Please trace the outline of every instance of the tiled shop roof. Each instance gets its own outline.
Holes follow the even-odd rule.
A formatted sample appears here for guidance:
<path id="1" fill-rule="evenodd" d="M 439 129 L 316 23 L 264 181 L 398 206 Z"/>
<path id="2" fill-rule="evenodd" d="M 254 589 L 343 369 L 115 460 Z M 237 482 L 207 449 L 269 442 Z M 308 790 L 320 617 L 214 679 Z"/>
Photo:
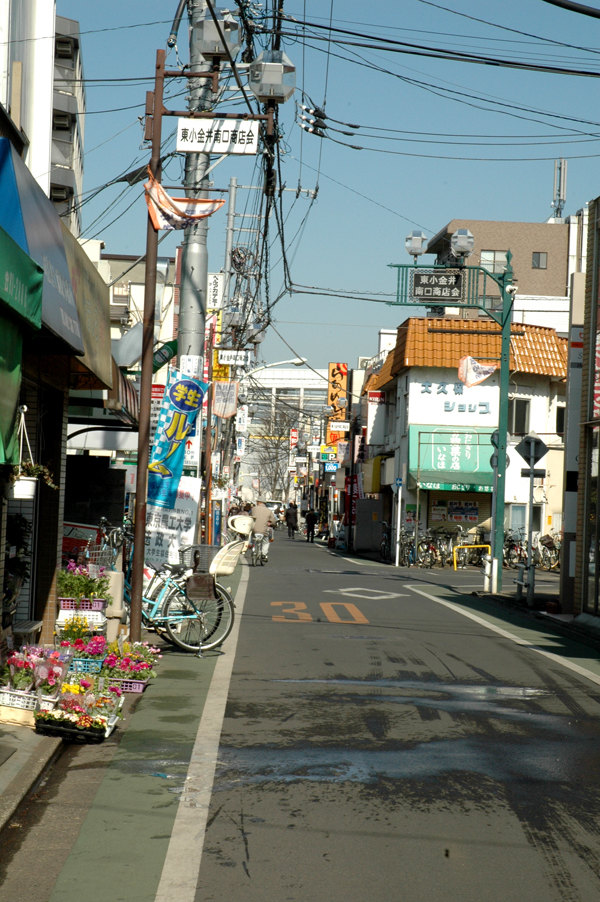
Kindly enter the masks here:
<path id="1" fill-rule="evenodd" d="M 380 371 L 370 377 L 365 385 L 365 390 L 377 390 L 385 385 L 402 370 L 411 366 L 457 368 L 460 358 L 470 355 L 483 365 L 500 362 L 501 346 L 500 326 L 493 321 L 463 320 L 452 318 L 421 318 L 413 317 L 405 321 L 398 329 L 396 346 L 388 355 Z M 510 364 L 511 372 L 541 375 L 562 379 L 566 379 L 567 363 L 567 339 L 559 337 L 553 328 L 521 324 L 512 324 Z"/>

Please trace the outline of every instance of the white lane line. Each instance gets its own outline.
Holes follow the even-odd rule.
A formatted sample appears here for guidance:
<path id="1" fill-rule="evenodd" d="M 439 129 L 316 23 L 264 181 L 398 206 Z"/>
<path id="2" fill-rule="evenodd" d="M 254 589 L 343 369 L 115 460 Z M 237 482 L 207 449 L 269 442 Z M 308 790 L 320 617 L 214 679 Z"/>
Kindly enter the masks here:
<path id="1" fill-rule="evenodd" d="M 566 658 L 541 648 L 530 641 L 506 630 L 469 611 L 464 610 L 460 606 L 431 594 L 416 586 L 406 586 L 411 590 L 459 614 L 524 647 L 528 648 L 573 672 L 588 679 L 595 684 L 600 685 L 600 676 L 588 670 Z"/>
<path id="2" fill-rule="evenodd" d="M 233 629 L 225 644 L 225 654 L 219 657 L 214 670 L 192 752 L 187 775 L 174 823 L 156 895 L 155 902 L 192 902 L 196 899 L 198 881 L 221 732 L 232 673 L 249 576 L 249 568 L 243 568 L 239 587 L 235 597 L 236 613 Z"/>

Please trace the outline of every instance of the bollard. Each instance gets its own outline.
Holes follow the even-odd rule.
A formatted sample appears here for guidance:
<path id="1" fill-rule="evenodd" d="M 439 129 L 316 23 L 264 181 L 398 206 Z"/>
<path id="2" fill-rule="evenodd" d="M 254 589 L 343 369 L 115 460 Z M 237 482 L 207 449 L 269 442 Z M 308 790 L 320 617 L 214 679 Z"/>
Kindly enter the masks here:
<path id="1" fill-rule="evenodd" d="M 492 560 L 491 554 L 487 554 L 483 556 L 484 587 L 484 592 L 490 592 L 492 589 Z"/>

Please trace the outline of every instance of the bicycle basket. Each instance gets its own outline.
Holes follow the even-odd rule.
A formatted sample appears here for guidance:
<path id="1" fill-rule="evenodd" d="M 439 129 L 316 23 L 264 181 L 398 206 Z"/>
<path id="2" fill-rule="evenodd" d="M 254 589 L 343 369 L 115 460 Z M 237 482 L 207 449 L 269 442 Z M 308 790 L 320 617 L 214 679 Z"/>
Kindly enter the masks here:
<path id="1" fill-rule="evenodd" d="M 218 552 L 221 546 L 217 545 L 208 545 L 193 545 L 184 547 L 179 550 L 180 564 L 197 572 L 205 573 L 209 570 L 211 562 Z"/>
<path id="2" fill-rule="evenodd" d="M 539 542 L 544 546 L 552 550 L 555 546 L 554 538 L 550 535 L 545 535 L 540 537 Z"/>
<path id="3" fill-rule="evenodd" d="M 112 548 L 108 546 L 106 548 L 98 544 L 96 545 L 89 545 L 86 551 L 86 556 L 88 560 L 89 564 L 101 567 L 110 568 L 115 560 L 115 554 Z"/>

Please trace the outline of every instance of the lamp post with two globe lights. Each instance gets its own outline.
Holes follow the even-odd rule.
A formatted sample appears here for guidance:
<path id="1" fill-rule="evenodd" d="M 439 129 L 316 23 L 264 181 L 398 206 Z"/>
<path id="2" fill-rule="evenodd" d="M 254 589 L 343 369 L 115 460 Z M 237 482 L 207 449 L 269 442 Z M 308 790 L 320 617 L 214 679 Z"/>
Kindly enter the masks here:
<path id="1" fill-rule="evenodd" d="M 497 593 L 502 587 L 502 561 L 504 537 L 504 509 L 507 457 L 511 325 L 513 304 L 516 287 L 513 283 L 512 254 L 507 250 L 506 264 L 502 272 L 494 273 L 480 266 L 469 266 L 464 263 L 474 248 L 474 237 L 468 229 L 459 229 L 451 237 L 451 255 L 453 260 L 431 266 L 420 266 L 417 258 L 427 251 L 427 239 L 423 232 L 413 231 L 406 239 L 404 247 L 413 258 L 413 265 L 390 264 L 397 272 L 397 294 L 395 304 L 407 306 L 423 306 L 423 297 L 415 294 L 415 283 L 420 275 L 452 275 L 455 279 L 456 292 L 451 296 L 438 295 L 433 302 L 438 307 L 478 308 L 495 321 L 500 328 L 501 343 L 500 364 L 498 429 L 491 438 L 495 449 L 492 458 L 494 473 L 494 489 L 492 503 L 492 554 L 491 567 L 486 579 L 486 587 Z M 486 305 L 488 279 L 498 288 L 501 303 L 497 306 Z"/>

